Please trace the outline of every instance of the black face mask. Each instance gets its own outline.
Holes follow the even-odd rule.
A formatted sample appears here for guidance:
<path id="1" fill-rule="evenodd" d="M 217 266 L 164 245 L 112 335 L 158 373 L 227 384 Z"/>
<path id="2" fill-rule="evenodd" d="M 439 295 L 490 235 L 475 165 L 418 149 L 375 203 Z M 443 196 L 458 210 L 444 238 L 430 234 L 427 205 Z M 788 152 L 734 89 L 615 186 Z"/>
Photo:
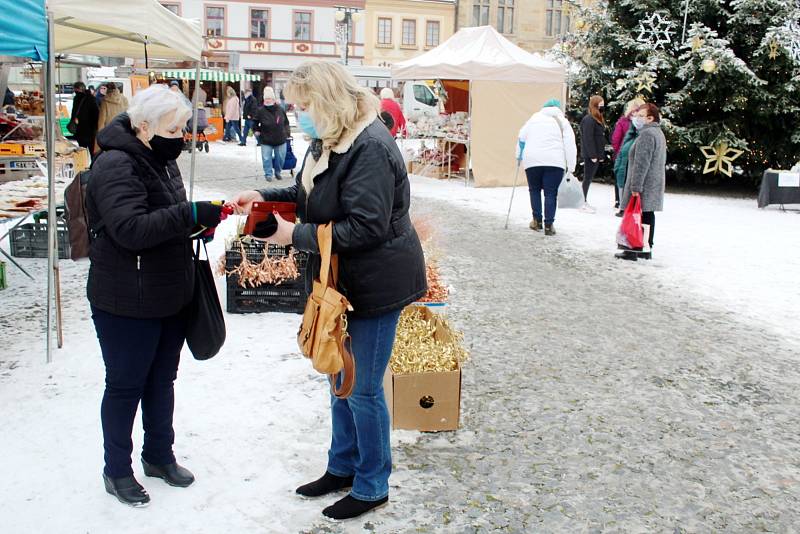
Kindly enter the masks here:
<path id="1" fill-rule="evenodd" d="M 605 106 L 598 106 L 598 109 L 600 113 L 603 113 L 605 108 Z"/>
<path id="2" fill-rule="evenodd" d="M 149 141 L 152 150 L 157 159 L 166 163 L 166 162 L 177 159 L 180 155 L 184 146 L 184 142 L 183 138 L 166 138 L 156 135 Z"/>

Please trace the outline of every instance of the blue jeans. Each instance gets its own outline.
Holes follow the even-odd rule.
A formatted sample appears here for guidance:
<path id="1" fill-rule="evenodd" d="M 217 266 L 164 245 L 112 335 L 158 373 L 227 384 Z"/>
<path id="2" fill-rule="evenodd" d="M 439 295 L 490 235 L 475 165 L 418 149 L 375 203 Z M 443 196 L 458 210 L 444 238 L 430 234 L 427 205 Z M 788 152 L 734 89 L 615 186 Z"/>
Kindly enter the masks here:
<path id="1" fill-rule="evenodd" d="M 255 121 L 251 119 L 245 119 L 244 124 L 244 130 L 241 139 L 241 144 L 246 144 L 248 136 L 250 132 L 253 128 L 255 124 Z M 256 136 L 257 143 L 258 145 L 258 139 Z"/>
<path id="2" fill-rule="evenodd" d="M 391 354 L 400 313 L 400 310 L 371 318 L 349 318 L 349 327 L 356 366 L 356 381 L 352 395 L 347 399 L 341 399 L 331 396 L 332 426 L 332 437 L 327 472 L 340 477 L 355 475 L 351 493 L 354 498 L 365 501 L 375 501 L 387 497 L 389 490 L 388 480 L 392 469 L 390 438 L 390 420 L 383 389 L 383 379 Z"/>
<path id="3" fill-rule="evenodd" d="M 241 133 L 239 120 L 233 120 L 229 121 L 226 121 L 225 128 L 224 140 L 235 140 L 239 137 L 240 143 L 242 138 Z"/>
<path id="4" fill-rule="evenodd" d="M 172 448 L 174 440 L 173 420 L 174 404 L 174 382 L 177 376 L 180 354 L 186 335 L 188 316 L 185 312 L 161 319 L 138 319 L 114 315 L 92 307 L 92 314 L 105 366 L 105 390 L 101 407 L 101 416 L 105 455 L 105 472 L 111 479 L 132 476 L 131 457 L 133 446 L 131 436 L 137 409 L 141 402 L 144 433 L 142 458 L 152 465 L 164 465 L 176 462 Z"/>
<path id="5" fill-rule="evenodd" d="M 282 169 L 286 154 L 286 145 L 284 144 L 278 146 L 274 146 L 266 144 L 261 144 L 262 163 L 265 177 L 273 178 L 275 169 Z"/>
<path id="6" fill-rule="evenodd" d="M 545 201 L 544 212 L 544 224 L 549 226 L 553 224 L 556 212 L 558 189 L 564 175 L 564 169 L 556 167 L 538 166 L 525 169 L 528 183 L 533 217 L 538 222 L 542 223 L 542 189 L 544 192 Z"/>

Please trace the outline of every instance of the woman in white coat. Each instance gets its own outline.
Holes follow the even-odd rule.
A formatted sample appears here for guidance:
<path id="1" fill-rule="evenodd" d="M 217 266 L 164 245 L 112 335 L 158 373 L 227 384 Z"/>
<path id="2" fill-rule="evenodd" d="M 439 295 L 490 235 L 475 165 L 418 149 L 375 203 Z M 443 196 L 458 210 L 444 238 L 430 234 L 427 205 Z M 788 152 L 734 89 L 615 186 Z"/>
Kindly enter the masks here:
<path id="1" fill-rule="evenodd" d="M 560 101 L 556 99 L 550 99 L 544 105 L 542 109 L 531 117 L 519 132 L 518 151 L 518 158 L 524 166 L 527 177 L 533 218 L 529 226 L 536 231 L 540 231 L 544 225 L 545 235 L 555 235 L 554 222 L 557 204 L 557 195 L 559 186 L 566 172 L 572 173 L 575 169 L 577 152 L 574 132 L 563 114 Z M 544 191 L 544 219 L 542 208 L 542 191 Z"/>

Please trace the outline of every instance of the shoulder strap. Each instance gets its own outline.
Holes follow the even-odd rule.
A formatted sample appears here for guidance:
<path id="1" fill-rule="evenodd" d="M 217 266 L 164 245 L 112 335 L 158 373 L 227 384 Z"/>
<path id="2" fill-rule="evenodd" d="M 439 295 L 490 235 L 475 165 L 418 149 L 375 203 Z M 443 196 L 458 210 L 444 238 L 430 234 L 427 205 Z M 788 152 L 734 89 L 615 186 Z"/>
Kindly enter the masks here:
<path id="1" fill-rule="evenodd" d="M 562 148 L 564 152 L 565 160 L 565 173 L 569 173 L 569 165 L 567 159 L 566 147 L 564 146 L 565 142 L 563 130 L 561 122 L 556 116 L 551 117 L 554 119 L 559 129 L 560 134 L 562 139 Z"/>
<path id="2" fill-rule="evenodd" d="M 321 256 L 320 281 L 323 286 L 330 286 L 335 288 L 338 281 L 338 257 L 331 257 L 332 245 L 332 238 L 333 222 L 322 225 L 318 225 L 317 230 L 318 244 Z"/>

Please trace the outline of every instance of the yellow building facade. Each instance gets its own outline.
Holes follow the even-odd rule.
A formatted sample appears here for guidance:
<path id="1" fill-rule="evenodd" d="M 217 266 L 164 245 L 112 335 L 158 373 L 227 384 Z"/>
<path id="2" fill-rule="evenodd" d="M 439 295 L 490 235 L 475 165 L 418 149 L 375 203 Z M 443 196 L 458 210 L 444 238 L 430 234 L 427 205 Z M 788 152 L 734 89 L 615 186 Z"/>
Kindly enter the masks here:
<path id="1" fill-rule="evenodd" d="M 437 46 L 453 35 L 455 28 L 455 20 L 456 0 L 367 0 L 365 13 L 366 17 L 365 32 L 365 54 L 364 65 L 388 67 L 395 63 L 416 57 Z"/>

